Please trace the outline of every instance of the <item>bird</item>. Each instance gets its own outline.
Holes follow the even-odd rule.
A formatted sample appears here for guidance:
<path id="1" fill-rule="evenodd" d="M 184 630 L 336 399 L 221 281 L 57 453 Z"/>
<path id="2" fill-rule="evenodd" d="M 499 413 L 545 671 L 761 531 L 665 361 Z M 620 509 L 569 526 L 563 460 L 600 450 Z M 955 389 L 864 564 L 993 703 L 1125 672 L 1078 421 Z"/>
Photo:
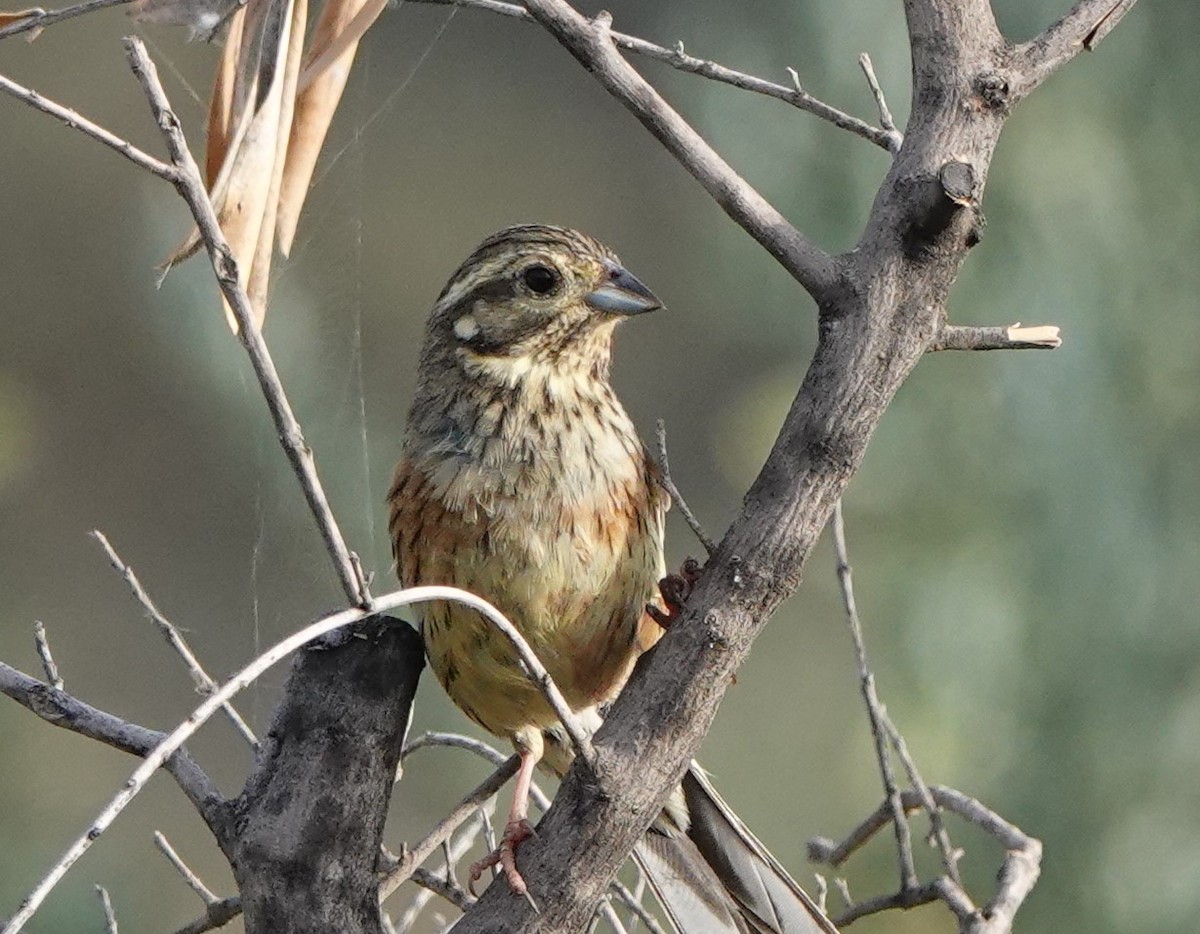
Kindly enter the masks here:
<path id="1" fill-rule="evenodd" d="M 631 673 L 636 660 L 655 645 L 679 609 L 675 601 L 691 581 L 665 575 L 664 524 L 670 502 L 659 473 L 609 380 L 613 332 L 625 319 L 663 308 L 663 303 L 599 240 L 565 227 L 528 224 L 508 227 L 486 238 L 453 273 L 429 314 L 400 458 L 388 494 L 390 536 L 402 586 L 452 585 L 482 596 L 503 612 L 533 649 L 573 711 L 594 728 Z M 529 786 L 538 763 L 561 775 L 570 764 L 570 749 L 558 718 L 506 639 L 474 609 L 449 601 L 429 601 L 416 610 L 430 667 L 453 702 L 481 728 L 511 741 L 519 757 L 511 809 L 496 853 L 472 867 L 472 877 L 498 863 L 515 893 L 528 894 L 515 860 L 518 845 L 534 832 L 528 818 Z M 721 888 L 715 876 L 682 868 L 696 861 L 687 835 L 689 807 L 704 811 L 702 800 L 719 801 L 703 774 L 694 768 L 691 782 L 677 790 L 639 857 L 686 916 L 696 888 Z M 727 926 L 675 919 L 688 932 L 770 930 L 746 925 L 732 895 L 723 892 L 699 897 L 730 917 Z M 779 931 L 832 931 L 818 925 Z"/>

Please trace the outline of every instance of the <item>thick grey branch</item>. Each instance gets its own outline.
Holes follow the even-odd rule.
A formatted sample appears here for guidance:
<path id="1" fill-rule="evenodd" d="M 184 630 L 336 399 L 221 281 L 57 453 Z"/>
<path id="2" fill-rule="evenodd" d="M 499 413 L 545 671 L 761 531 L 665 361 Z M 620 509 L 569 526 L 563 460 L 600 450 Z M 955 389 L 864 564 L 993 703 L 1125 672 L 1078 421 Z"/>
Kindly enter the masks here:
<path id="1" fill-rule="evenodd" d="M 786 219 L 716 153 L 716 152 L 619 53 L 610 30 L 610 18 L 604 13 L 589 21 L 563 0 L 528 0 L 526 5 L 532 15 L 615 97 L 627 108 L 700 183 L 729 216 L 761 244 L 820 303 L 827 298 L 836 280 L 832 258 Z"/>
<path id="2" fill-rule="evenodd" d="M 91 706 L 0 661 L 0 691 L 49 723 L 139 757 L 145 757 L 161 743 L 167 734 L 134 724 Z M 185 749 L 178 749 L 161 767 L 170 774 L 205 821 L 223 849 L 228 842 L 227 803 L 207 776 Z"/>
<path id="3" fill-rule="evenodd" d="M 1083 51 L 1092 51 L 1133 7 L 1137 0 L 1080 0 L 1059 20 L 1033 39 L 1016 47 L 1014 61 L 1020 75 L 1018 97 L 1027 95 L 1063 65 Z"/>

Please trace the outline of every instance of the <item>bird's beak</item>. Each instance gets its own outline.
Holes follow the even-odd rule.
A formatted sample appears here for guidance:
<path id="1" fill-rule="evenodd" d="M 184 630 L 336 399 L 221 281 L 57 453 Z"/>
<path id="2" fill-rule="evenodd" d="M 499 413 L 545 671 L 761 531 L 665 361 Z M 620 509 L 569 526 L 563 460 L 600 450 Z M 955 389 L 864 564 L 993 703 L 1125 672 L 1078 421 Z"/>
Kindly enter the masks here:
<path id="1" fill-rule="evenodd" d="M 663 304 L 642 282 L 621 266 L 615 263 L 606 263 L 607 275 L 600 286 L 585 296 L 584 300 L 591 308 L 607 313 L 621 315 L 631 315 L 662 308 Z"/>

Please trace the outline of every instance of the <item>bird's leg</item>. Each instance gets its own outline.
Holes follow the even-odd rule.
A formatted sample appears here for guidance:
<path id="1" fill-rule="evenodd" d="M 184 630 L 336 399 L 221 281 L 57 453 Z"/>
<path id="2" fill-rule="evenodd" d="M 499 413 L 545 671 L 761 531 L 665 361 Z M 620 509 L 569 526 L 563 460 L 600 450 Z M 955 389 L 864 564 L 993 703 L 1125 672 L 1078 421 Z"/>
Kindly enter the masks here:
<path id="1" fill-rule="evenodd" d="M 668 628 L 681 614 L 684 604 L 690 595 L 702 572 L 699 562 L 691 556 L 684 560 L 678 573 L 670 573 L 657 583 L 665 609 L 661 609 L 653 604 L 648 604 L 646 608 L 648 614 L 664 629 Z"/>
<path id="2" fill-rule="evenodd" d="M 473 883 L 480 879 L 485 870 L 498 864 L 502 869 L 512 891 L 530 899 L 525 881 L 516 867 L 515 858 L 516 847 L 524 840 L 537 835 L 528 819 L 528 801 L 533 772 L 540 755 L 535 751 L 522 746 L 518 748 L 520 763 L 515 782 L 513 800 L 508 819 L 499 845 L 495 851 L 471 865 L 469 872 L 469 887 L 474 895 Z"/>

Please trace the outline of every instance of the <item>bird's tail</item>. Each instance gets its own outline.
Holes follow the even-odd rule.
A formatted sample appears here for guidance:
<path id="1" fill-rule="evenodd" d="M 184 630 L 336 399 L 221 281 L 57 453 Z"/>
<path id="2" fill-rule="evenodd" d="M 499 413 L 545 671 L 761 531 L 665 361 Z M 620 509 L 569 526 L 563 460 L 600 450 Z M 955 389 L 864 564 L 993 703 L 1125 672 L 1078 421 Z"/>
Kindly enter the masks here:
<path id="1" fill-rule="evenodd" d="M 703 770 L 693 761 L 654 824 L 634 849 L 633 855 L 679 934 L 837 934 L 837 930 L 816 904 L 716 792 Z M 546 742 L 542 767 L 561 778 L 569 768 L 574 755 L 564 730 L 558 725 L 544 730 Z M 581 726 L 593 733 L 603 720 L 595 707 L 579 712 Z"/>
<path id="2" fill-rule="evenodd" d="M 820 909 L 721 798 L 702 770 L 693 762 L 664 813 L 634 850 L 634 855 L 675 927 L 684 934 L 836 934 L 836 929 Z"/>

